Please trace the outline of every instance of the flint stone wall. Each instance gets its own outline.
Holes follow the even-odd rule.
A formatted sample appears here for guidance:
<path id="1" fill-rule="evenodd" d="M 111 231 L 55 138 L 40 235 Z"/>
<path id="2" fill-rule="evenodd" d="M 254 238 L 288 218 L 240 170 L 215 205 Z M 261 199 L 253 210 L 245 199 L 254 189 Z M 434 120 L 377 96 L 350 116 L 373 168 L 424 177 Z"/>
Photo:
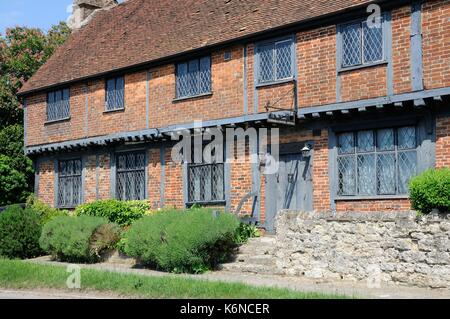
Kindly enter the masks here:
<path id="1" fill-rule="evenodd" d="M 375 285 L 390 282 L 422 287 L 443 288 L 450 289 L 450 214 L 437 214 L 418 218 L 415 212 L 383 213 L 340 213 L 336 215 L 321 213 L 310 213 L 283 211 L 277 217 L 277 228 L 275 256 L 278 272 L 289 275 L 302 275 L 313 278 L 364 280 Z"/>

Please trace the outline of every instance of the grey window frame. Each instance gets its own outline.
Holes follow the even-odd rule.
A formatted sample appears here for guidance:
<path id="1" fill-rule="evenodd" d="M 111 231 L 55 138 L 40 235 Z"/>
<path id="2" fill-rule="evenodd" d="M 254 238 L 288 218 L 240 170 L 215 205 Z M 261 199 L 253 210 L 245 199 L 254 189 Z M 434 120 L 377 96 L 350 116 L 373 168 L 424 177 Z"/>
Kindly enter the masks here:
<path id="1" fill-rule="evenodd" d="M 125 108 L 125 88 L 126 84 L 125 81 L 125 77 L 123 74 L 122 76 L 118 76 L 107 78 L 105 80 L 105 111 L 106 113 L 110 112 L 123 111 Z M 114 80 L 114 88 L 113 92 L 116 97 L 118 93 L 118 79 L 122 79 L 123 84 L 122 95 L 120 98 L 121 103 L 115 103 L 111 107 L 110 102 L 108 96 L 108 82 Z M 117 98 L 113 100 L 117 101 Z"/>
<path id="2" fill-rule="evenodd" d="M 379 65 L 388 63 L 388 45 L 392 45 L 388 41 L 388 23 L 390 23 L 390 12 L 383 12 L 381 16 L 382 34 L 382 59 L 378 61 L 364 62 L 364 44 L 363 23 L 367 21 L 367 17 L 353 20 L 348 22 L 337 25 L 337 71 L 340 72 L 356 69 Z M 361 36 L 361 53 L 360 51 L 361 59 L 361 63 L 353 65 L 345 66 L 343 64 L 343 60 L 344 56 L 343 51 L 343 29 L 348 26 L 354 25 L 355 24 L 360 24 Z"/>
<path id="3" fill-rule="evenodd" d="M 132 200 L 144 200 L 148 198 L 148 190 L 147 192 L 148 186 L 147 187 L 148 179 L 148 172 L 147 174 L 148 166 L 148 155 L 146 149 L 141 149 L 137 150 L 131 150 L 117 151 L 112 154 L 113 158 L 113 163 L 112 161 L 113 166 L 112 173 L 112 182 L 111 184 L 113 193 L 113 197 L 119 200 L 127 201 Z M 119 184 L 118 182 L 119 178 L 119 174 L 124 173 L 131 173 L 143 171 L 143 191 L 144 195 L 142 199 L 137 197 L 133 198 L 119 198 L 118 190 Z M 119 156 L 125 156 L 131 154 L 144 154 L 144 167 L 139 169 L 130 169 L 120 170 L 118 167 L 118 160 Z"/>
<path id="4" fill-rule="evenodd" d="M 84 180 L 85 176 L 84 167 L 84 161 L 83 157 L 79 157 L 71 158 L 60 158 L 55 160 L 55 187 L 55 207 L 59 208 L 72 209 L 84 202 Z M 79 179 L 79 198 L 76 200 L 72 198 L 69 205 L 62 204 L 60 201 L 60 190 L 63 184 L 62 180 L 66 179 L 70 179 L 74 180 L 75 178 Z M 80 163 L 80 172 L 76 174 L 62 175 L 61 168 L 61 162 L 73 162 L 78 160 Z M 72 186 L 72 196 L 73 194 L 73 184 Z"/>
<path id="5" fill-rule="evenodd" d="M 211 55 L 207 55 L 197 58 L 188 60 L 181 62 L 175 64 L 175 101 L 193 98 L 198 97 L 212 95 L 212 59 Z M 197 67 L 197 71 L 193 71 L 190 73 L 195 73 L 197 84 L 197 88 L 189 88 L 190 92 L 186 93 L 180 91 L 180 66 L 185 64 L 187 68 L 187 81 L 189 81 L 190 72 L 189 68 L 192 63 L 196 63 Z M 209 62 L 209 77 L 207 85 L 210 89 L 202 91 L 201 88 L 202 86 L 200 76 L 201 78 L 201 61 L 208 58 Z"/>
<path id="6" fill-rule="evenodd" d="M 65 88 L 48 92 L 47 91 L 46 104 L 46 119 L 47 123 L 62 121 L 70 119 L 70 88 Z M 56 99 L 57 93 L 61 93 L 61 99 L 57 101 Z M 51 101 L 51 95 L 53 95 L 53 101 Z"/>
<path id="7" fill-rule="evenodd" d="M 291 35 L 283 37 L 262 41 L 255 44 L 255 67 L 256 85 L 257 87 L 278 84 L 288 82 L 295 80 L 295 66 L 296 60 L 295 39 L 295 35 Z M 276 74 L 277 66 L 275 60 L 276 54 L 273 54 L 272 72 L 273 78 L 265 81 L 261 80 L 261 71 L 262 67 L 261 63 L 261 48 L 267 46 L 272 46 L 275 51 L 276 45 L 284 42 L 290 42 L 291 54 L 290 64 L 291 62 L 290 76 L 282 78 L 277 78 Z"/>
<path id="8" fill-rule="evenodd" d="M 210 163 L 208 164 L 187 164 L 187 197 L 187 205 L 202 204 L 222 204 L 226 203 L 225 184 L 225 163 Z M 210 186 L 209 193 L 209 199 L 207 196 L 208 193 L 200 193 L 200 199 L 196 199 L 194 194 L 191 193 L 192 188 L 190 183 L 193 181 L 192 176 L 197 171 L 203 170 L 205 169 L 209 170 L 211 179 L 209 181 Z M 222 180 L 221 185 L 213 183 L 213 172 L 214 168 L 221 170 Z M 220 190 L 221 188 L 222 197 L 212 195 L 215 193 L 215 188 Z M 205 185 L 199 187 L 205 192 L 207 191 Z M 198 172 L 195 174 L 199 174 Z"/>
<path id="9" fill-rule="evenodd" d="M 336 156 L 335 160 L 336 170 L 335 180 L 336 186 L 336 199 L 340 200 L 345 199 L 375 198 L 400 197 L 407 197 L 409 193 L 403 193 L 399 192 L 399 153 L 415 152 L 416 156 L 416 162 L 415 173 L 420 172 L 420 149 L 421 137 L 419 133 L 419 127 L 417 124 L 403 125 L 395 125 L 372 128 L 360 128 L 356 130 L 342 131 L 336 133 Z M 375 180 L 373 181 L 376 194 L 370 195 L 360 194 L 358 187 L 358 157 L 362 155 L 373 155 L 375 159 Z M 378 156 L 383 154 L 394 154 L 395 162 L 394 166 L 395 172 L 395 193 L 379 193 Z M 353 194 L 344 194 L 340 193 L 340 182 L 339 159 L 345 157 L 354 159 L 354 181 L 355 189 Z M 399 149 L 398 142 L 398 130 L 407 127 L 414 127 L 415 131 L 415 147 L 408 149 Z M 394 149 L 390 150 L 380 150 L 379 148 L 377 135 L 379 131 L 385 129 L 390 129 L 394 130 Z M 373 134 L 374 149 L 367 151 L 358 151 L 357 136 L 359 132 L 364 132 L 370 130 Z M 340 144 L 339 139 L 341 134 L 353 134 L 353 152 L 340 154 L 339 151 Z"/>

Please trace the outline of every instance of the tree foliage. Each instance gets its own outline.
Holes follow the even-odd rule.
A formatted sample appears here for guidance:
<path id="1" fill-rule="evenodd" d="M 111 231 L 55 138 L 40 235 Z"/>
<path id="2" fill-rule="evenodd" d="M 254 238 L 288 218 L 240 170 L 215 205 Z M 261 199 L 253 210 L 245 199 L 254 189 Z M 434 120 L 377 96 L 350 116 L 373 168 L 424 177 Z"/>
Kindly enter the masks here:
<path id="1" fill-rule="evenodd" d="M 22 86 L 50 57 L 60 45 L 64 43 L 71 31 L 65 23 L 61 23 L 54 26 L 46 33 L 39 29 L 22 27 L 8 28 L 4 36 L 0 35 L 0 206 L 18 202 L 23 202 L 32 189 L 32 162 L 23 153 L 23 111 L 17 96 L 17 92 Z"/>

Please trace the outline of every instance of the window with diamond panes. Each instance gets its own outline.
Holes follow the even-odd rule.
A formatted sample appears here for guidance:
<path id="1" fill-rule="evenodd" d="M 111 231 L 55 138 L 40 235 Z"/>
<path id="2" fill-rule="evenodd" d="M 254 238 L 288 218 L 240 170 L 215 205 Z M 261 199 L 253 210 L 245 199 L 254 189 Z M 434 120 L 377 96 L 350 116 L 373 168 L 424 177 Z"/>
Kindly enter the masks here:
<path id="1" fill-rule="evenodd" d="M 222 202 L 225 200 L 224 181 L 224 173 L 223 154 L 220 152 L 216 153 L 217 150 L 213 148 L 211 150 L 211 159 L 212 163 L 204 164 L 202 160 L 198 159 L 193 148 L 191 155 L 191 161 L 188 165 L 188 203 L 209 203 Z M 204 149 L 202 149 L 201 155 L 204 156 Z"/>
<path id="2" fill-rule="evenodd" d="M 338 172 L 338 196 L 365 196 L 388 195 L 404 195 L 408 193 L 408 182 L 416 174 L 417 166 L 417 152 L 416 127 L 401 127 L 395 128 L 349 132 L 338 135 L 338 156 L 337 160 Z"/>
<path id="3" fill-rule="evenodd" d="M 115 78 L 111 78 L 106 81 L 106 111 L 112 111 L 124 109 L 125 105 L 124 94 L 125 84 L 124 77 L 119 77 Z"/>
<path id="4" fill-rule="evenodd" d="M 82 200 L 82 163 L 81 159 L 77 159 L 73 160 L 64 160 L 58 162 L 58 185 L 57 206 L 64 208 L 72 208 L 77 206 L 81 204 Z"/>
<path id="5" fill-rule="evenodd" d="M 123 201 L 134 200 L 143 200 L 146 198 L 145 193 L 145 171 L 146 167 L 145 162 L 145 152 L 134 152 L 132 153 L 122 153 L 116 155 L 116 198 Z"/>
<path id="6" fill-rule="evenodd" d="M 268 83 L 291 78 L 293 77 L 292 54 L 293 41 L 291 39 L 281 41 L 263 44 L 258 47 L 259 62 L 258 69 L 258 83 L 261 84 Z"/>
<path id="7" fill-rule="evenodd" d="M 198 59 L 192 60 L 188 62 L 177 64 L 176 81 L 176 97 L 181 98 L 190 97 L 210 93 L 212 89 L 211 86 L 211 59 L 209 56 Z"/>
<path id="8" fill-rule="evenodd" d="M 366 20 L 341 26 L 341 36 L 342 58 L 341 64 L 343 68 L 361 65 L 369 65 L 373 63 L 383 61 L 384 57 L 383 42 L 383 22 L 370 25 L 369 25 Z"/>
<path id="9" fill-rule="evenodd" d="M 56 121 L 70 118 L 70 93 L 69 89 L 65 89 L 51 92 L 47 93 L 47 111 L 46 109 L 47 117 L 47 121 Z"/>

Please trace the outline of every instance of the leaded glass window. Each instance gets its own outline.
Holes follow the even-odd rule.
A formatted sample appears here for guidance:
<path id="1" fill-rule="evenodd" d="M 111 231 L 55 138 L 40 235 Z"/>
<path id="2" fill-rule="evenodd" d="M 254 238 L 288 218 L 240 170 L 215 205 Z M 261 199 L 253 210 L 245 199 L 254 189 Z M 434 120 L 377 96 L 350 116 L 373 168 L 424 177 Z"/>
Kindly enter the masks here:
<path id="1" fill-rule="evenodd" d="M 70 117 L 70 89 L 64 89 L 62 90 L 54 91 L 47 93 L 47 107 L 46 111 L 47 115 L 47 121 L 55 121 L 67 119 Z"/>
<path id="2" fill-rule="evenodd" d="M 124 109 L 125 105 L 124 93 L 125 89 L 125 82 L 124 77 L 117 77 L 115 78 L 111 78 L 106 81 L 106 111 L 112 111 Z"/>
<path id="3" fill-rule="evenodd" d="M 403 195 L 408 193 L 408 182 L 417 172 L 417 141 L 415 127 L 401 127 L 393 128 L 342 133 L 338 135 L 338 156 L 337 160 L 338 172 L 338 195 L 345 196 Z"/>
<path id="4" fill-rule="evenodd" d="M 293 77 L 293 68 L 292 61 L 293 49 L 292 51 L 293 43 L 293 39 L 286 39 L 281 41 L 266 43 L 258 46 L 257 50 L 259 58 L 258 71 L 258 84 L 268 83 L 291 78 Z"/>
<path id="5" fill-rule="evenodd" d="M 356 22 L 344 25 L 341 28 L 341 53 L 342 57 L 341 66 L 342 68 L 362 65 L 368 65 L 377 62 L 383 61 L 384 59 L 383 21 L 380 23 L 374 23 L 369 25 L 367 21 L 363 19 L 363 21 Z"/>
<path id="6" fill-rule="evenodd" d="M 213 164 L 190 164 L 188 167 L 188 180 L 189 182 L 188 187 L 189 203 L 209 203 L 221 201 L 224 201 L 225 197 L 224 192 L 224 163 L 215 163 Z"/>
<path id="7" fill-rule="evenodd" d="M 75 159 L 71 160 L 62 160 L 58 162 L 58 185 L 57 206 L 64 208 L 72 208 L 82 203 L 82 163 L 81 159 Z"/>
<path id="8" fill-rule="evenodd" d="M 209 56 L 189 61 L 184 63 L 180 63 L 177 65 L 176 78 L 176 97 L 181 98 L 190 97 L 204 94 L 211 93 L 212 89 L 211 80 L 211 58 Z"/>
<path id="9" fill-rule="evenodd" d="M 143 200 L 146 198 L 145 189 L 145 171 L 146 167 L 145 152 L 132 152 L 130 153 L 120 153 L 116 155 L 116 199 L 127 201 L 130 200 Z"/>

